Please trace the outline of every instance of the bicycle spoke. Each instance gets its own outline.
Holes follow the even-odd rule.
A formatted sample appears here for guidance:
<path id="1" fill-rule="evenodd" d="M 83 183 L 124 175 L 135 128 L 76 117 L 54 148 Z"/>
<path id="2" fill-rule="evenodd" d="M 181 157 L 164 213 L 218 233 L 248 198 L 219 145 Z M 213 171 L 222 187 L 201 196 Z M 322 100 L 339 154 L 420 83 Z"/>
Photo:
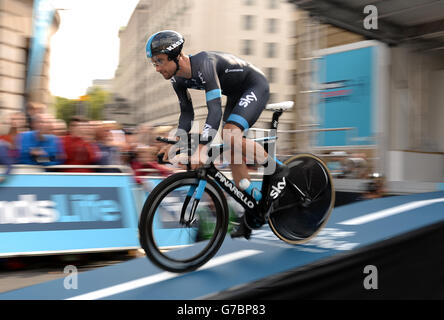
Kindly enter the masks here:
<path id="1" fill-rule="evenodd" d="M 312 199 L 313 204 L 315 202 L 319 199 L 320 199 L 320 196 L 324 194 L 325 190 L 327 190 L 328 186 L 327 184 L 317 193 L 319 194 L 316 194 Z"/>
<path id="2" fill-rule="evenodd" d="M 310 169 L 307 169 L 307 170 L 309 174 L 308 182 L 307 191 L 310 191 L 312 186 L 313 175 L 313 171 L 311 167 Z"/>
<path id="3" fill-rule="evenodd" d="M 304 162 L 302 161 L 300 161 L 290 169 L 301 172 L 300 174 L 303 178 L 302 184 L 305 184 L 305 190 L 306 192 L 303 191 L 303 186 L 299 187 L 297 183 L 289 176 L 285 179 L 290 182 L 290 186 L 292 186 L 297 192 L 301 194 L 302 197 L 307 197 L 307 193 L 310 189 L 311 184 L 309 183 L 309 179 L 307 174 L 307 170 L 304 167 Z"/>
<path id="4" fill-rule="evenodd" d="M 306 190 L 309 191 L 308 175 L 307 170 L 308 172 L 308 170 L 304 168 L 303 174 L 305 183 Z"/>
<path id="5" fill-rule="evenodd" d="M 288 177 L 286 178 L 289 183 L 290 183 L 289 185 L 295 190 L 303 197 L 307 197 L 307 194 L 303 192 L 291 178 Z"/>
<path id="6" fill-rule="evenodd" d="M 323 187 L 321 187 L 319 191 L 316 195 L 311 197 L 312 201 L 314 202 L 323 194 L 325 190 L 329 187 L 328 178 L 325 174 L 324 170 L 321 168 L 319 167 L 317 168 L 321 170 L 323 176 L 322 179 L 323 181 L 319 183 L 322 183 Z"/>

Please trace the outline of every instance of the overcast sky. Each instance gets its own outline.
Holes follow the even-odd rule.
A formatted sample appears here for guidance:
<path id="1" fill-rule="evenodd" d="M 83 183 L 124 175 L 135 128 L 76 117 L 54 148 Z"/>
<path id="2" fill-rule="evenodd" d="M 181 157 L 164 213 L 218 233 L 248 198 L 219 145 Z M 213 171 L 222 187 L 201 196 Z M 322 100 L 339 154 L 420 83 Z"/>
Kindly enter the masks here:
<path id="1" fill-rule="evenodd" d="M 112 79 L 118 64 L 119 52 L 119 43 L 118 32 L 121 26 L 126 26 L 133 11 L 139 0 L 51 0 L 54 7 L 58 9 L 68 9 L 59 12 L 61 22 L 58 30 L 51 39 L 50 90 L 52 95 L 70 98 L 76 98 L 86 93 L 86 89 L 91 85 L 93 79 Z"/>

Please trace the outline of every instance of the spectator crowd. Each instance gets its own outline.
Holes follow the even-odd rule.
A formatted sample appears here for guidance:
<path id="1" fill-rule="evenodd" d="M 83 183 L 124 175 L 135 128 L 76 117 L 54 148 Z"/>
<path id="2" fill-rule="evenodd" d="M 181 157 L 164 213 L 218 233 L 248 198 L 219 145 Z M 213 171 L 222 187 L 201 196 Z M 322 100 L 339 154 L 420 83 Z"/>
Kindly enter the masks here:
<path id="1" fill-rule="evenodd" d="M 82 172 L 120 172 L 118 166 L 126 166 L 132 168 L 136 177 L 148 174 L 149 169 L 155 173 L 166 176 L 171 173 L 172 168 L 157 164 L 156 156 L 161 146 L 154 138 L 159 135 L 166 135 L 171 128 L 165 127 L 151 127 L 145 124 L 140 125 L 134 130 L 122 128 L 119 124 L 113 121 L 92 121 L 80 116 L 74 116 L 67 123 L 47 113 L 44 105 L 36 104 L 30 104 L 27 115 L 17 112 L 2 117 L 3 127 L 3 132 L 0 132 L 0 166 L 6 166 L 9 172 L 12 164 L 48 166 L 63 165 L 59 169 L 52 167 L 47 171 Z M 142 183 L 140 179 L 135 178 L 138 183 Z"/>

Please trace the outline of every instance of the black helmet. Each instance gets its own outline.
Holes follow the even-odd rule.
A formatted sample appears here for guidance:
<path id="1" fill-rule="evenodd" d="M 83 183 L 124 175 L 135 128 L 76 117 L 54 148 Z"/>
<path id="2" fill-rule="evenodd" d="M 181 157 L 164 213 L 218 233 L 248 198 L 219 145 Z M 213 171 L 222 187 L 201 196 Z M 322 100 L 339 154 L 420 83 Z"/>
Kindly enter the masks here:
<path id="1" fill-rule="evenodd" d="M 161 54 L 166 54 L 170 60 L 175 59 L 180 53 L 182 51 L 184 40 L 183 36 L 177 32 L 170 30 L 164 30 L 151 35 L 147 42 L 146 47 L 146 54 L 147 58 L 151 58 L 156 55 Z"/>

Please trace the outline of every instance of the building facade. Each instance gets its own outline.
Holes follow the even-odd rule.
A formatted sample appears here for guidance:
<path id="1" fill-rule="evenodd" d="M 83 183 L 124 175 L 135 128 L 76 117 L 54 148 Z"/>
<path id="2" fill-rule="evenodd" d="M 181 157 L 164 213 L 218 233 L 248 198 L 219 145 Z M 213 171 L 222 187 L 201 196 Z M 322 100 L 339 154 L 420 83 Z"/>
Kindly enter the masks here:
<path id="1" fill-rule="evenodd" d="M 29 55 L 32 34 L 33 0 L 0 0 L 0 113 L 5 114 L 16 111 L 22 110 L 25 102 L 25 84 L 27 73 L 28 53 Z M 49 38 L 41 73 L 37 80 L 37 84 L 30 93 L 26 100 L 45 104 L 48 105 L 51 101 L 51 97 L 49 91 L 49 56 L 50 52 Z M 50 37 L 57 31 L 60 21 L 57 11 L 54 16 L 50 32 Z"/>
<path id="2" fill-rule="evenodd" d="M 121 48 L 119 66 L 114 78 L 114 90 L 118 96 L 127 100 L 134 106 L 133 113 L 136 123 L 147 122 L 146 123 L 172 125 L 177 124 L 179 113 L 178 101 L 170 82 L 157 73 L 145 56 L 145 44 L 150 35 L 160 30 L 170 29 L 179 31 L 185 37 L 184 54 L 193 54 L 209 50 L 229 52 L 235 54 L 259 67 L 265 74 L 270 82 L 271 102 L 275 102 L 295 99 L 295 77 L 296 59 L 294 51 L 296 41 L 294 28 L 298 15 L 295 6 L 284 1 L 274 0 L 229 0 L 223 1 L 189 0 L 180 1 L 168 0 L 156 0 L 148 1 L 142 0 L 134 12 L 126 28 L 120 31 Z M 207 115 L 204 93 L 195 90 L 190 90 L 195 110 L 195 130 L 202 127 Z M 292 112 L 282 117 L 281 128 L 292 129 L 294 121 Z M 272 115 L 267 110 L 259 120 L 256 127 L 267 127 Z"/>
<path id="3" fill-rule="evenodd" d="M 92 82 L 92 86 L 88 87 L 87 92 L 87 93 L 94 88 L 97 87 L 103 90 L 108 92 L 112 92 L 113 90 L 113 80 L 111 79 L 94 79 Z"/>
<path id="4" fill-rule="evenodd" d="M 310 75 L 313 71 L 310 67 L 312 52 L 321 48 L 358 41 L 360 37 L 336 28 L 317 23 L 304 12 L 298 10 L 295 5 L 284 0 L 228 0 L 224 1 L 206 0 L 141 0 L 129 21 L 128 26 L 120 31 L 120 60 L 114 81 L 114 90 L 120 99 L 125 99 L 131 106 L 128 110 L 134 124 L 145 123 L 156 125 L 177 125 L 179 110 L 177 98 L 170 83 L 157 73 L 145 56 L 145 44 L 150 35 L 160 30 L 169 29 L 179 31 L 185 37 L 184 54 L 195 54 L 201 51 L 212 50 L 232 53 L 254 64 L 264 72 L 270 83 L 270 103 L 290 100 L 296 102 L 295 107 L 291 112 L 286 112 L 281 118 L 279 129 L 285 132 L 279 134 L 280 153 L 292 152 L 296 150 L 308 150 L 309 144 L 307 134 L 294 133 L 314 124 L 309 117 L 310 101 L 306 92 L 310 86 Z M 205 95 L 197 90 L 190 90 L 195 110 L 195 122 L 193 130 L 201 130 L 207 114 Z M 256 128 L 268 128 L 273 113 L 265 110 L 255 125 Z"/>
<path id="5" fill-rule="evenodd" d="M 149 1 L 142 0 L 136 7 L 129 20 L 128 24 L 119 31 L 120 44 L 119 63 L 113 82 L 113 108 L 117 111 L 124 108 L 124 113 L 119 116 L 119 119 L 128 125 L 135 125 L 144 121 L 146 86 L 147 76 L 146 72 L 147 66 L 145 57 L 143 40 L 147 32 L 149 17 Z"/>

